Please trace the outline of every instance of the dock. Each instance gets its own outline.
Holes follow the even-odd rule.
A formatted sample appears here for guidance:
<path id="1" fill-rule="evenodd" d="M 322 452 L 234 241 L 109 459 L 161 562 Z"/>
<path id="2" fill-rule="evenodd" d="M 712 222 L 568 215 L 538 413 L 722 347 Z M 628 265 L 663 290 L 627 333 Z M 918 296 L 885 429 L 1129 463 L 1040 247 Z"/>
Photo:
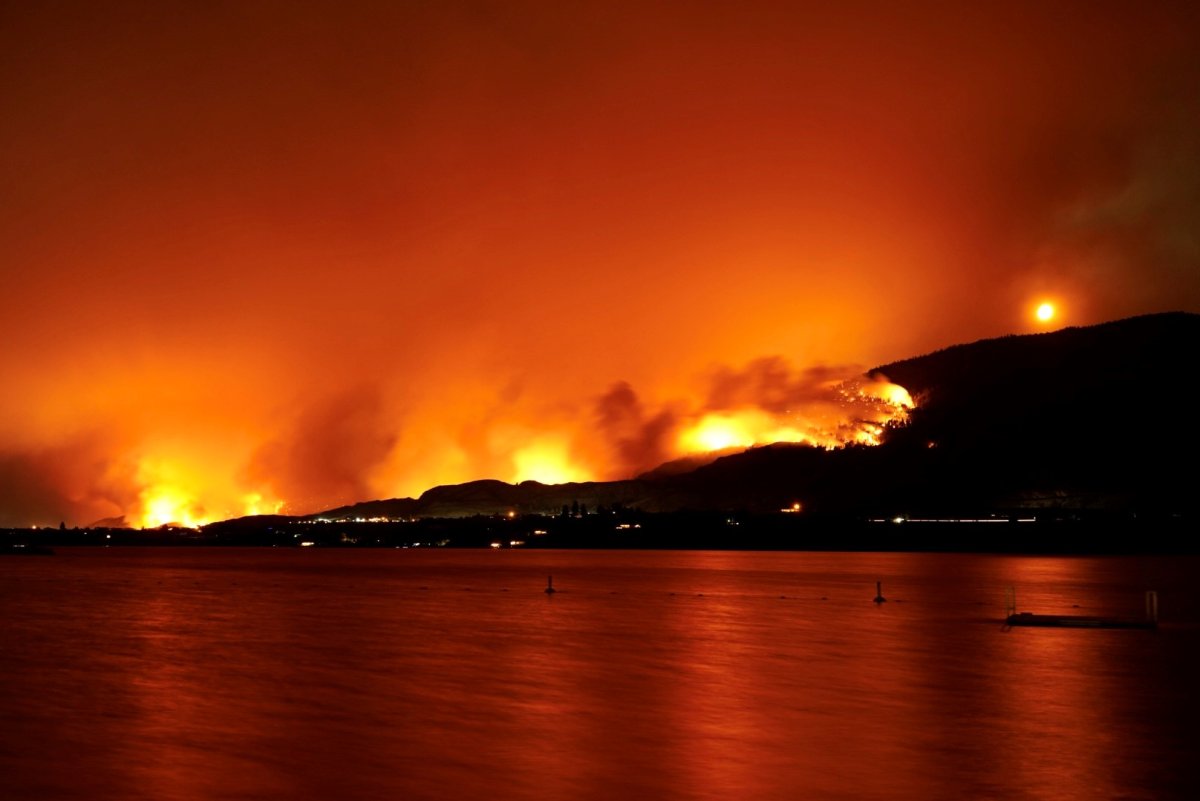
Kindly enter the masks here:
<path id="1" fill-rule="evenodd" d="M 1005 626 L 1106 629 L 1133 629 L 1152 630 L 1157 629 L 1158 619 L 1158 603 L 1157 592 L 1147 591 L 1145 595 L 1145 619 L 1139 619 L 1075 615 L 1037 614 L 1029 612 L 1016 612 L 1015 589 L 1010 587 L 1007 594 Z"/>
<path id="2" fill-rule="evenodd" d="M 1157 622 L 1153 620 L 1135 620 L 1089 616 L 1036 614 L 1028 612 L 1009 614 L 1005 625 L 1012 626 L 1075 628 L 1134 629 L 1157 629 Z"/>

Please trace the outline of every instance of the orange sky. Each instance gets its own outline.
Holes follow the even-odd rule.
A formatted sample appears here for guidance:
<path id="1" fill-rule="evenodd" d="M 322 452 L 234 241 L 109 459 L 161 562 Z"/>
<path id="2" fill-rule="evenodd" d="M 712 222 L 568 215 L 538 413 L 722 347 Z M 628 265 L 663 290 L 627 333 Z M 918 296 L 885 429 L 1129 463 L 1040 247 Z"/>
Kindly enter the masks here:
<path id="1" fill-rule="evenodd" d="M 720 375 L 755 383 L 767 359 L 795 402 L 807 402 L 806 370 L 823 365 L 864 367 L 966 340 L 1035 328 L 1031 310 L 1045 298 L 1059 303 L 1059 326 L 1169 309 L 1200 310 L 1200 12 L 1190 3 L 457 3 L 290 2 L 9 4 L 0 15 L 0 79 L 6 106 L 0 133 L 0 228 L 4 312 L 0 319 L 0 524 L 89 523 L 103 516 L 143 514 L 156 491 L 207 519 L 283 502 L 300 512 L 364 498 L 414 494 L 434 484 L 489 476 L 513 481 L 549 460 L 564 478 L 614 478 L 671 455 L 680 423 L 712 410 Z M 632 397 L 610 414 L 624 381 Z"/>

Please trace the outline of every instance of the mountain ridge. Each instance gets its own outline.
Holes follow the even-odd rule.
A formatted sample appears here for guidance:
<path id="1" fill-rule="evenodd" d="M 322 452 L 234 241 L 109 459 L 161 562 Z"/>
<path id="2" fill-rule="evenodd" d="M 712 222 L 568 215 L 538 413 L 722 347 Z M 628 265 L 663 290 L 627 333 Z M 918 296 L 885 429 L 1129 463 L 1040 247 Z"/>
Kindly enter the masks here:
<path id="1" fill-rule="evenodd" d="M 1042 333 L 1011 335 L 958 344 L 870 369 L 867 376 L 884 377 L 907 388 L 918 402 L 906 425 L 890 428 L 879 446 L 851 446 L 831 451 L 781 442 L 720 456 L 689 470 L 685 459 L 627 480 L 546 485 L 531 480 L 515 484 L 489 479 L 432 487 L 418 497 L 367 501 L 308 515 L 304 519 L 455 517 L 501 514 L 556 514 L 573 505 L 637 508 L 649 512 L 692 510 L 773 511 L 796 502 L 814 514 L 846 515 L 975 513 L 1045 507 L 1070 508 L 1176 509 L 1190 494 L 1188 477 L 1170 466 L 1200 448 L 1200 439 L 1183 424 L 1173 427 L 1170 438 L 1140 434 L 1162 420 L 1187 420 L 1187 398 L 1160 389 L 1193 371 L 1200 348 L 1200 314 L 1167 312 Z"/>

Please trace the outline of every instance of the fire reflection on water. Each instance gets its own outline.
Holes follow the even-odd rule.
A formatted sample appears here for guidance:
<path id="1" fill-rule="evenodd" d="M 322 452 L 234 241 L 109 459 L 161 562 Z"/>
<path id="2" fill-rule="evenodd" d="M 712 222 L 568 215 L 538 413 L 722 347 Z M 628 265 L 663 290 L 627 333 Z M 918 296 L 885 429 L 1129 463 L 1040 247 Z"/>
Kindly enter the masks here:
<path id="1" fill-rule="evenodd" d="M 1157 633 L 1001 629 L 1003 588 L 1012 581 L 1038 606 L 1066 605 L 1091 597 L 1118 597 L 1151 580 L 1170 599 L 1183 595 L 1189 566 L 1162 560 L 1067 560 L 945 555 L 569 552 L 372 552 L 114 549 L 64 553 L 44 566 L 2 564 L 4 608 L 24 610 L 3 620 L 4 735 L 0 772 L 16 797 L 247 798 L 709 798 L 1186 797 L 1200 782 L 1192 763 L 1190 676 L 1199 665 L 1192 628 L 1166 625 Z M 1200 608 L 1175 605 L 1171 614 L 1195 627 Z M 883 576 L 888 604 L 871 604 L 875 578 Z M 74 769 L 62 771 L 59 755 L 70 751 Z M 558 594 L 540 592 L 551 572 Z"/>

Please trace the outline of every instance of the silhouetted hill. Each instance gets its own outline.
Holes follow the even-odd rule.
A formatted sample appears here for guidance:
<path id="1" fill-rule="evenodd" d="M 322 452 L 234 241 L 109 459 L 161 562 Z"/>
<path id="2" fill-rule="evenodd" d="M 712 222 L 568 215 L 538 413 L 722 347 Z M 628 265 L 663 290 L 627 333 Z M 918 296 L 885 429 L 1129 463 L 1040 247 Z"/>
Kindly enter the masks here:
<path id="1" fill-rule="evenodd" d="M 1167 443 L 1195 440 L 1185 421 L 1192 417 L 1188 386 L 1200 343 L 1200 316 L 1175 313 L 1133 318 L 1086 328 L 1071 328 L 1048 334 L 1007 337 L 952 347 L 924 356 L 883 366 L 873 371 L 905 386 L 919 403 L 910 430 L 944 447 L 1019 445 L 1045 455 L 1080 448 L 1104 453 L 1157 440 Z"/>
<path id="2" fill-rule="evenodd" d="M 656 480 L 690 472 L 712 463 L 725 456 L 744 452 L 745 448 L 732 447 L 716 451 L 698 454 L 692 454 L 668 461 L 636 477 L 639 479 Z"/>
<path id="3" fill-rule="evenodd" d="M 445 485 L 432 488 L 416 499 L 397 499 L 366 502 L 310 515 L 309 519 L 324 518 L 329 519 L 385 517 L 392 519 L 423 517 L 458 517 L 499 514 L 511 511 L 523 514 L 559 514 L 564 506 L 570 508 L 582 503 L 589 508 L 620 506 L 641 508 L 650 511 L 658 511 L 655 485 L 644 481 L 588 482 L 547 485 L 534 481 L 510 484 L 496 480 L 480 480 L 456 485 Z"/>
<path id="4" fill-rule="evenodd" d="M 479 481 L 433 488 L 417 499 L 374 501 L 321 513 L 321 517 L 450 517 L 513 512 L 553 514 L 578 502 L 590 507 L 618 505 L 652 511 L 691 509 L 770 511 L 798 502 L 813 516 L 969 515 L 1043 508 L 1118 510 L 1132 514 L 1166 515 L 1186 510 L 1193 497 L 1194 463 L 1200 443 L 1193 420 L 1190 382 L 1200 351 L 1200 315 L 1170 312 L 1043 334 L 1005 337 L 956 346 L 871 370 L 907 387 L 918 403 L 907 426 L 889 431 L 883 445 L 827 451 L 800 445 L 779 444 L 727 455 L 693 469 L 689 462 L 673 463 L 629 481 L 545 485 Z"/>
<path id="5" fill-rule="evenodd" d="M 1121 386 L 1142 395 L 1152 394 L 1142 381 L 1147 378 L 1184 377 L 1183 371 L 1196 365 L 1196 347 L 1200 332 L 1200 315 L 1178 312 L 1133 317 L 1087 327 L 1071 327 L 1048 333 L 1006 336 L 948 347 L 929 354 L 876 367 L 869 374 L 882 374 L 906 387 L 914 397 L 956 406 L 964 401 L 978 402 L 982 396 L 1000 394 L 1040 400 L 1064 393 L 1074 396 L 1097 387 Z"/>
<path id="6" fill-rule="evenodd" d="M 1070 328 L 1047 334 L 1007 337 L 961 345 L 873 370 L 907 387 L 919 402 L 908 427 L 889 438 L 889 449 L 906 455 L 932 444 L 929 481 L 949 481 L 975 495 L 1004 500 L 983 488 L 1004 489 L 1023 505 L 1049 504 L 1138 508 L 1176 508 L 1189 497 L 1200 436 L 1192 422 L 1194 401 L 1188 388 L 1200 354 L 1200 316 L 1181 312 L 1137 317 L 1085 328 Z"/>
<path id="7" fill-rule="evenodd" d="M 130 528 L 132 527 L 124 515 L 100 519 L 90 524 L 87 528 Z"/>
<path id="8" fill-rule="evenodd" d="M 883 445 L 827 452 L 783 444 L 723 458 L 678 479 L 693 497 L 706 497 L 734 508 L 765 509 L 796 499 L 811 513 L 838 515 L 970 516 L 1027 509 L 1105 510 L 1161 516 L 1186 511 L 1191 502 L 1200 437 L 1191 423 L 1193 401 L 1187 387 L 1200 351 L 1200 316 L 1173 312 L 1036 335 L 1005 337 L 958 346 L 871 370 L 908 388 L 918 403 L 907 426 L 890 431 Z"/>

